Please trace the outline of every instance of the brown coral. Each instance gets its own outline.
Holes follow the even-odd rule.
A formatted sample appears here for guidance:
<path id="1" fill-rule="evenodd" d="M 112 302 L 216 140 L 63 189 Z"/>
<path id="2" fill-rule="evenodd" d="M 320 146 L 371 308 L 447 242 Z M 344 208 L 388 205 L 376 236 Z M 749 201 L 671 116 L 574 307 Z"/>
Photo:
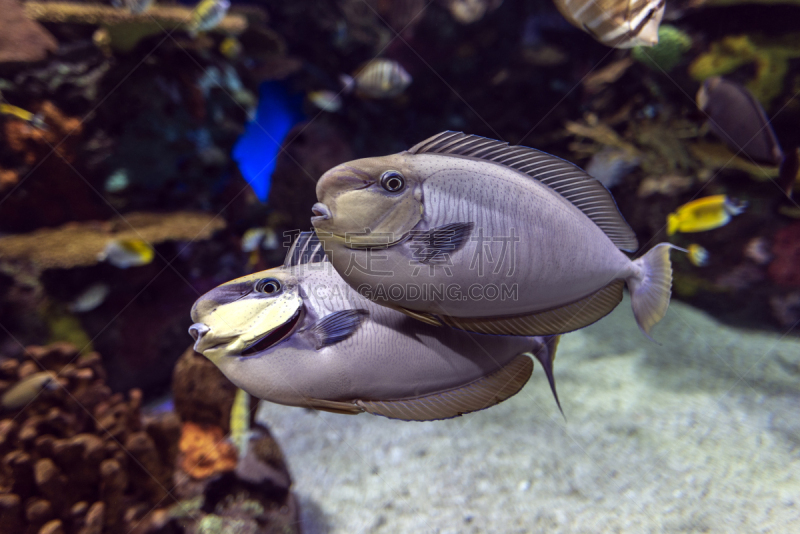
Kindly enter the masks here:
<path id="1" fill-rule="evenodd" d="M 104 222 L 71 223 L 55 229 L 42 229 L 30 233 L 0 238 L 0 254 L 4 261 L 25 263 L 36 272 L 54 268 L 68 268 L 93 265 L 98 262 L 97 256 L 104 248 L 110 239 L 143 239 L 152 244 L 168 241 L 191 241 L 208 239 L 215 231 L 225 227 L 225 222 L 222 218 L 199 212 L 176 212 L 163 214 L 143 213 L 129 213 L 123 217 Z"/>
<path id="2" fill-rule="evenodd" d="M 188 25 L 191 19 L 192 8 L 183 6 L 167 6 L 157 5 L 141 13 L 133 13 L 106 5 L 97 4 L 62 2 L 41 2 L 29 1 L 24 4 L 25 12 L 30 18 L 44 22 L 95 25 L 102 25 L 109 30 L 112 47 L 121 50 L 131 50 L 143 38 L 177 29 L 189 30 Z M 237 35 L 243 32 L 247 27 L 247 18 L 237 14 L 228 14 L 212 31 L 218 33 Z"/>
<path id="3" fill-rule="evenodd" d="M 179 447 L 181 454 L 180 465 L 183 471 L 196 479 L 205 479 L 217 474 L 234 470 L 237 464 L 237 452 L 235 447 L 225 439 L 222 429 L 216 426 L 206 425 L 200 425 L 190 422 L 185 422 L 183 428 Z"/>
<path id="4" fill-rule="evenodd" d="M 230 431 L 230 416 L 236 393 L 236 388 L 210 360 L 195 352 L 191 347 L 186 350 L 178 361 L 174 369 L 172 386 L 175 410 L 183 421 L 190 421 L 198 424 L 216 426 L 226 433 Z"/>
<path id="5" fill-rule="evenodd" d="M 74 151 L 75 143 L 82 132 L 82 124 L 80 119 L 67 116 L 51 102 L 45 100 L 37 110 L 45 124 L 47 128 L 38 128 L 25 121 L 14 119 L 7 120 L 4 125 L 4 133 L 9 149 L 22 155 L 23 160 L 26 165 L 33 165 L 47 155 L 53 150 L 68 162 L 74 161 Z"/>
<path id="6" fill-rule="evenodd" d="M 19 184 L 6 188 L 0 195 L 4 207 L 0 212 L 0 227 L 5 231 L 17 231 L 44 225 L 55 225 L 67 220 L 104 216 L 98 204 L 97 194 L 78 177 L 73 163 L 78 163 L 76 154 L 83 130 L 81 121 L 64 113 L 53 103 L 46 101 L 31 109 L 42 117 L 46 128 L 38 128 L 27 122 L 14 118 L 5 119 L 0 127 L 5 146 L 9 149 L 12 162 L 3 164 L 18 174 Z M 4 180 L 14 179 L 9 175 L 5 175 Z"/>
<path id="7" fill-rule="evenodd" d="M 54 37 L 40 25 L 26 16 L 24 9 L 17 0 L 0 0 L 0 40 L 0 63 L 13 62 L 30 62 L 44 60 L 49 52 L 54 52 L 58 45 Z"/>
<path id="8" fill-rule="evenodd" d="M 156 504 L 169 502 L 167 490 L 171 484 L 175 444 L 164 444 L 164 435 L 177 440 L 177 434 L 169 429 L 178 425 L 174 413 L 144 422 L 140 414 L 141 394 L 133 390 L 127 400 L 120 394 L 113 395 L 104 382 L 105 373 L 97 353 L 78 358 L 78 349 L 67 344 L 56 344 L 45 347 L 29 347 L 23 364 L 8 359 L 0 364 L 1 393 L 36 367 L 56 372 L 64 379 L 63 387 L 41 392 L 25 409 L 7 414 L 15 417 L 0 421 L 0 519 L 3 532 L 41 532 L 73 534 L 130 531 L 133 526 L 124 518 L 143 504 L 148 509 Z"/>

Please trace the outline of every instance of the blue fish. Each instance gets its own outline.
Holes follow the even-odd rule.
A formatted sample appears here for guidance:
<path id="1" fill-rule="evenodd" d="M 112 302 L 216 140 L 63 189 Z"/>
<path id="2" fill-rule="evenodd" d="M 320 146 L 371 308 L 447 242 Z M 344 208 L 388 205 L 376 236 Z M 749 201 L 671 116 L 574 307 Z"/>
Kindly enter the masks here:
<path id="1" fill-rule="evenodd" d="M 304 119 L 302 112 L 303 93 L 292 94 L 283 83 L 274 81 L 262 82 L 259 88 L 259 100 L 255 118 L 247 124 L 245 132 L 238 140 L 233 150 L 233 158 L 237 163 L 240 171 L 261 202 L 266 202 L 270 189 L 272 176 L 283 141 L 293 126 Z"/>

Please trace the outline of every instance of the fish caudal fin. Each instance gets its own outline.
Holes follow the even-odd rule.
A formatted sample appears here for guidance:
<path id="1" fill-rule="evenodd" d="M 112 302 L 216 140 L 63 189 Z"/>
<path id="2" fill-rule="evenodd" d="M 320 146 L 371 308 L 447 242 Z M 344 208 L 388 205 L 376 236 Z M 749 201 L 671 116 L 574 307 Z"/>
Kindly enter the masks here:
<path id="1" fill-rule="evenodd" d="M 667 235 L 670 236 L 674 235 L 677 231 L 680 225 L 680 219 L 678 215 L 674 213 L 669 213 L 667 219 Z"/>
<path id="2" fill-rule="evenodd" d="M 679 250 L 686 251 L 669 243 L 662 243 L 655 246 L 642 257 L 633 262 L 639 269 L 639 273 L 626 280 L 630 291 L 633 311 L 636 320 L 639 326 L 648 338 L 652 339 L 649 334 L 651 328 L 663 318 L 666 313 L 670 300 L 672 280 L 672 269 L 669 257 L 670 249 L 674 248 Z"/>

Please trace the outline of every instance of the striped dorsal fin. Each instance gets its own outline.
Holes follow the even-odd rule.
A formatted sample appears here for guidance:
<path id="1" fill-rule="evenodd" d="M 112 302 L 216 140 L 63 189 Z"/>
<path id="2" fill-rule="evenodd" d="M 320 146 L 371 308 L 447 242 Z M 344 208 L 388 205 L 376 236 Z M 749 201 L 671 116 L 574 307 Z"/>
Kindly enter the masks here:
<path id="1" fill-rule="evenodd" d="M 510 146 L 504 142 L 459 132 L 446 131 L 436 135 L 412 147 L 408 152 L 414 154 L 422 154 L 427 153 L 480 159 L 506 166 L 523 173 L 551 188 L 578 208 L 598 226 L 602 229 L 615 245 L 620 249 L 631 252 L 638 249 L 638 242 L 634 233 L 619 211 L 613 198 L 609 192 L 601 183 L 573 164 L 542 151 L 522 146 Z"/>
<path id="2" fill-rule="evenodd" d="M 315 232 L 310 231 L 300 233 L 291 246 L 287 254 L 283 264 L 284 267 L 293 267 L 299 265 L 329 261 L 323 246 Z"/>

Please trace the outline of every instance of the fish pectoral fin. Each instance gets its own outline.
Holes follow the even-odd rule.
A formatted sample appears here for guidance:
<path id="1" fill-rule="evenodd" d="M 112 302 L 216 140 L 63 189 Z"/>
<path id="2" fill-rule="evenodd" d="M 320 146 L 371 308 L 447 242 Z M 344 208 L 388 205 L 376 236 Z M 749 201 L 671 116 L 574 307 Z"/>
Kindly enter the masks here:
<path id="1" fill-rule="evenodd" d="M 528 356 L 518 355 L 501 369 L 459 388 L 411 399 L 385 401 L 361 400 L 356 401 L 356 405 L 365 411 L 377 415 L 381 415 L 389 418 L 410 421 L 431 421 L 451 418 L 490 407 L 499 403 L 518 393 L 530 378 L 533 368 L 533 362 Z"/>
<path id="2" fill-rule="evenodd" d="M 323 318 L 309 330 L 313 336 L 317 350 L 344 340 L 351 336 L 359 327 L 369 314 L 368 310 L 354 309 L 335 312 Z"/>
<path id="3" fill-rule="evenodd" d="M 433 326 L 443 326 L 443 323 L 434 315 L 430 313 L 426 312 L 421 312 L 413 310 L 408 309 L 400 306 L 387 306 L 420 321 Z"/>
<path id="4" fill-rule="evenodd" d="M 576 330 L 592 324 L 612 311 L 622 301 L 624 280 L 615 280 L 598 291 L 572 303 L 553 309 L 532 314 L 506 317 L 489 317 L 485 318 L 438 316 L 444 324 L 458 329 L 482 334 L 538 336 L 561 334 Z"/>
<path id="5" fill-rule="evenodd" d="M 356 415 L 364 412 L 364 409 L 358 406 L 352 401 L 335 401 L 311 398 L 307 398 L 305 401 L 304 406 L 305 407 L 321 411 L 325 411 L 334 413 L 352 415 Z"/>
<path id="6" fill-rule="evenodd" d="M 449 255 L 461 249 L 467 241 L 475 224 L 471 222 L 459 222 L 437 227 L 424 232 L 413 233 L 410 246 L 413 252 L 413 257 L 421 263 L 426 264 L 433 262 L 449 262 Z"/>

